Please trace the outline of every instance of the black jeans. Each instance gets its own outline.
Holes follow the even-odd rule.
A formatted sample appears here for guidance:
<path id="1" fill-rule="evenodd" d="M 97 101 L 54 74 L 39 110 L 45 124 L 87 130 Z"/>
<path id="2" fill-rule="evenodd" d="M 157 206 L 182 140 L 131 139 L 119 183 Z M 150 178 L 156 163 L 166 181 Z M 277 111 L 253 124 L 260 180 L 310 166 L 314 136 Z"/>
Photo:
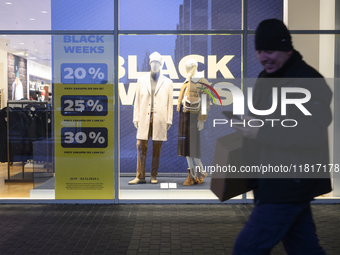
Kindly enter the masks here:
<path id="1" fill-rule="evenodd" d="M 233 252 L 234 255 L 246 255 L 250 254 L 257 255 L 269 255 L 271 250 L 281 239 L 287 254 L 291 255 L 320 254 L 324 255 L 326 254 L 319 244 L 309 202 L 304 202 L 302 203 L 280 204 L 268 204 L 256 205 L 249 219 L 242 230 L 239 234 L 236 240 Z"/>

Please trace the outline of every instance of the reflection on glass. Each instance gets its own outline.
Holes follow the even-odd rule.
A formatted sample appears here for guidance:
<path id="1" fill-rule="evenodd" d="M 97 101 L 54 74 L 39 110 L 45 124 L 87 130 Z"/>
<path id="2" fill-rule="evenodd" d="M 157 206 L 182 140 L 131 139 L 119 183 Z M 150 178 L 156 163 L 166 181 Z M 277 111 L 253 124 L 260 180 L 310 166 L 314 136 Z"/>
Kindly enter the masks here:
<path id="1" fill-rule="evenodd" d="M 241 78 L 241 35 L 226 35 L 222 36 L 214 35 L 154 35 L 126 36 L 119 36 L 119 62 L 120 66 L 119 79 L 120 115 L 120 163 L 121 189 L 127 190 L 132 188 L 127 183 L 136 172 L 137 157 L 136 152 L 136 128 L 132 125 L 133 115 L 133 109 L 137 78 L 150 72 L 149 55 L 155 51 L 160 53 L 164 62 L 162 69 L 162 73 L 173 81 L 173 120 L 171 128 L 167 131 L 167 139 L 162 147 L 161 157 L 159 169 L 159 182 L 168 180 L 174 173 L 179 178 L 171 179 L 179 185 L 177 187 L 182 189 L 188 170 L 186 158 L 177 156 L 179 122 L 178 118 L 177 105 L 180 89 L 187 76 L 185 62 L 189 59 L 195 59 L 198 63 L 197 70 L 219 94 L 223 104 L 230 104 L 230 97 L 223 87 L 226 82 L 234 83 L 235 78 Z M 221 133 L 208 132 L 203 129 L 201 133 L 202 149 L 202 163 L 208 166 L 212 164 L 215 142 L 208 143 L 215 140 Z M 208 121 L 221 114 L 221 106 L 210 106 Z M 146 169 L 146 173 L 149 173 L 151 166 L 151 154 L 152 150 L 148 150 Z M 209 177 L 198 188 L 208 190 L 210 186 Z M 220 131 L 224 133 L 231 131 L 221 129 Z M 214 99 L 220 104 L 219 100 L 214 95 Z M 238 82 L 235 86 L 241 86 Z M 209 97 L 213 105 L 213 99 Z"/>
<path id="2" fill-rule="evenodd" d="M 52 13 L 51 18 L 52 30 L 114 30 L 114 2 L 117 0 L 71 0 L 73 1 L 65 0 L 59 0 L 57 1 L 51 1 L 51 9 Z"/>
<path id="3" fill-rule="evenodd" d="M 0 4 L 0 30 L 51 30 L 51 1 L 41 0 L 36 0 L 34 1 L 2 1 Z M 10 3 L 12 4 L 5 4 Z"/>
<path id="4" fill-rule="evenodd" d="M 203 0 L 194 0 L 154 1 L 150 4 L 147 5 L 147 10 L 144 2 L 136 0 L 125 0 L 119 2 L 120 20 L 120 29 L 129 30 L 212 30 L 224 30 L 228 29 L 237 30 L 241 29 L 242 13 L 242 1 L 240 0 L 209 1 Z"/>
<path id="5" fill-rule="evenodd" d="M 252 30 L 256 29 L 258 25 L 262 20 L 275 18 L 276 19 L 283 20 L 283 16 L 284 0 L 276 0 L 266 1 L 260 0 L 262 1 L 256 0 L 248 0 L 248 29 Z"/>

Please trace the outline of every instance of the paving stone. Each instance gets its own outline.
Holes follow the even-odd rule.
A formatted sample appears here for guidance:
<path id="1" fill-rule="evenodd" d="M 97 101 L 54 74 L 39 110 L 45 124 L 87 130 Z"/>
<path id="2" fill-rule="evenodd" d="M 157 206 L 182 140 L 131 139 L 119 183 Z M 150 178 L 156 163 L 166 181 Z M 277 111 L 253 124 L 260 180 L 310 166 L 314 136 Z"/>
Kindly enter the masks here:
<path id="1" fill-rule="evenodd" d="M 0 254 L 13 254 L 17 255 L 26 254 L 115 254 L 231 254 L 234 241 L 251 213 L 253 206 L 249 204 L 243 205 L 227 205 L 223 204 L 215 205 L 181 205 L 172 204 L 154 205 L 136 204 L 134 205 L 0 205 Z M 340 254 L 339 232 L 340 220 L 338 216 L 340 209 L 340 205 L 311 205 L 320 243 L 329 255 Z M 280 242 L 272 251 L 271 254 L 286 254 Z M 205 218 L 204 222 L 197 222 L 196 218 Z"/>

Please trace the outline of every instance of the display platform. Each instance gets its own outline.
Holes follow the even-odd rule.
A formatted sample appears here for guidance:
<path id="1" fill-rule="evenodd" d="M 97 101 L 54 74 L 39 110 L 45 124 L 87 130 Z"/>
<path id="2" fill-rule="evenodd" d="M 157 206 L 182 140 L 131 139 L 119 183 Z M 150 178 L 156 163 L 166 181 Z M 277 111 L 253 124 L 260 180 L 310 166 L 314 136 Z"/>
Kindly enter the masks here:
<path id="1" fill-rule="evenodd" d="M 218 201 L 217 197 L 210 190 L 211 177 L 209 175 L 202 184 L 195 184 L 191 186 L 184 186 L 183 183 L 187 178 L 183 176 L 177 177 L 169 177 L 159 176 L 157 177 L 158 183 L 156 184 L 150 184 L 150 177 L 146 177 L 147 183 L 143 184 L 133 185 L 128 184 L 129 181 L 135 178 L 135 176 L 131 177 L 120 177 L 120 189 L 119 198 L 122 200 L 190 200 L 214 200 Z M 241 196 L 235 198 L 241 199 Z"/>
<path id="2" fill-rule="evenodd" d="M 135 177 L 120 177 L 120 189 L 119 198 L 129 200 L 141 199 L 145 200 L 164 199 L 176 199 L 180 200 L 187 199 L 189 200 L 194 199 L 202 199 L 217 200 L 216 196 L 210 191 L 210 187 L 211 177 L 206 177 L 204 183 L 190 186 L 182 186 L 186 178 L 182 176 L 178 177 L 161 177 L 163 176 L 157 178 L 159 182 L 158 184 L 150 184 L 150 177 L 146 177 L 147 184 L 131 185 L 127 183 Z M 52 178 L 40 185 L 30 191 L 30 198 L 37 199 L 55 199 L 55 179 Z"/>
<path id="3" fill-rule="evenodd" d="M 162 189 L 161 184 L 167 184 L 165 183 L 171 184 L 175 183 L 177 187 L 176 189 L 185 190 L 189 190 L 193 189 L 198 190 L 210 190 L 210 187 L 211 177 L 207 177 L 202 184 L 195 184 L 191 186 L 184 186 L 183 183 L 186 179 L 186 177 L 169 177 L 159 176 L 157 177 L 158 183 L 156 184 L 151 184 L 150 181 L 150 177 L 146 177 L 146 179 L 147 183 L 143 184 L 134 185 L 130 185 L 127 183 L 135 178 L 135 176 L 131 177 L 121 177 L 120 180 L 120 190 L 149 190 Z"/>
<path id="4" fill-rule="evenodd" d="M 30 191 L 30 198 L 35 199 L 55 199 L 55 178 L 53 177 L 51 178 L 40 185 L 31 190 Z"/>

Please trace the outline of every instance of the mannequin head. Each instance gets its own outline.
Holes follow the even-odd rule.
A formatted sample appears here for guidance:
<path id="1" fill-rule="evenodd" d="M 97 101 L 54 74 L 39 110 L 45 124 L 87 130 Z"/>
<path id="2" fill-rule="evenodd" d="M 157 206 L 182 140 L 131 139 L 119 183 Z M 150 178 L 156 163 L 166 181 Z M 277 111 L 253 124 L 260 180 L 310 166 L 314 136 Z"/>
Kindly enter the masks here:
<path id="1" fill-rule="evenodd" d="M 160 69 L 161 65 L 160 63 L 156 61 L 152 61 L 150 64 L 151 69 L 151 73 L 158 73 Z"/>
<path id="2" fill-rule="evenodd" d="M 194 59 L 190 59 L 185 62 L 185 64 L 186 72 L 188 76 L 187 78 L 193 77 L 196 73 L 197 72 L 198 62 Z"/>
<path id="3" fill-rule="evenodd" d="M 162 63 L 162 59 L 161 55 L 157 52 L 152 53 L 149 57 L 150 59 L 149 63 L 151 68 L 151 73 L 158 73 L 160 70 Z"/>

